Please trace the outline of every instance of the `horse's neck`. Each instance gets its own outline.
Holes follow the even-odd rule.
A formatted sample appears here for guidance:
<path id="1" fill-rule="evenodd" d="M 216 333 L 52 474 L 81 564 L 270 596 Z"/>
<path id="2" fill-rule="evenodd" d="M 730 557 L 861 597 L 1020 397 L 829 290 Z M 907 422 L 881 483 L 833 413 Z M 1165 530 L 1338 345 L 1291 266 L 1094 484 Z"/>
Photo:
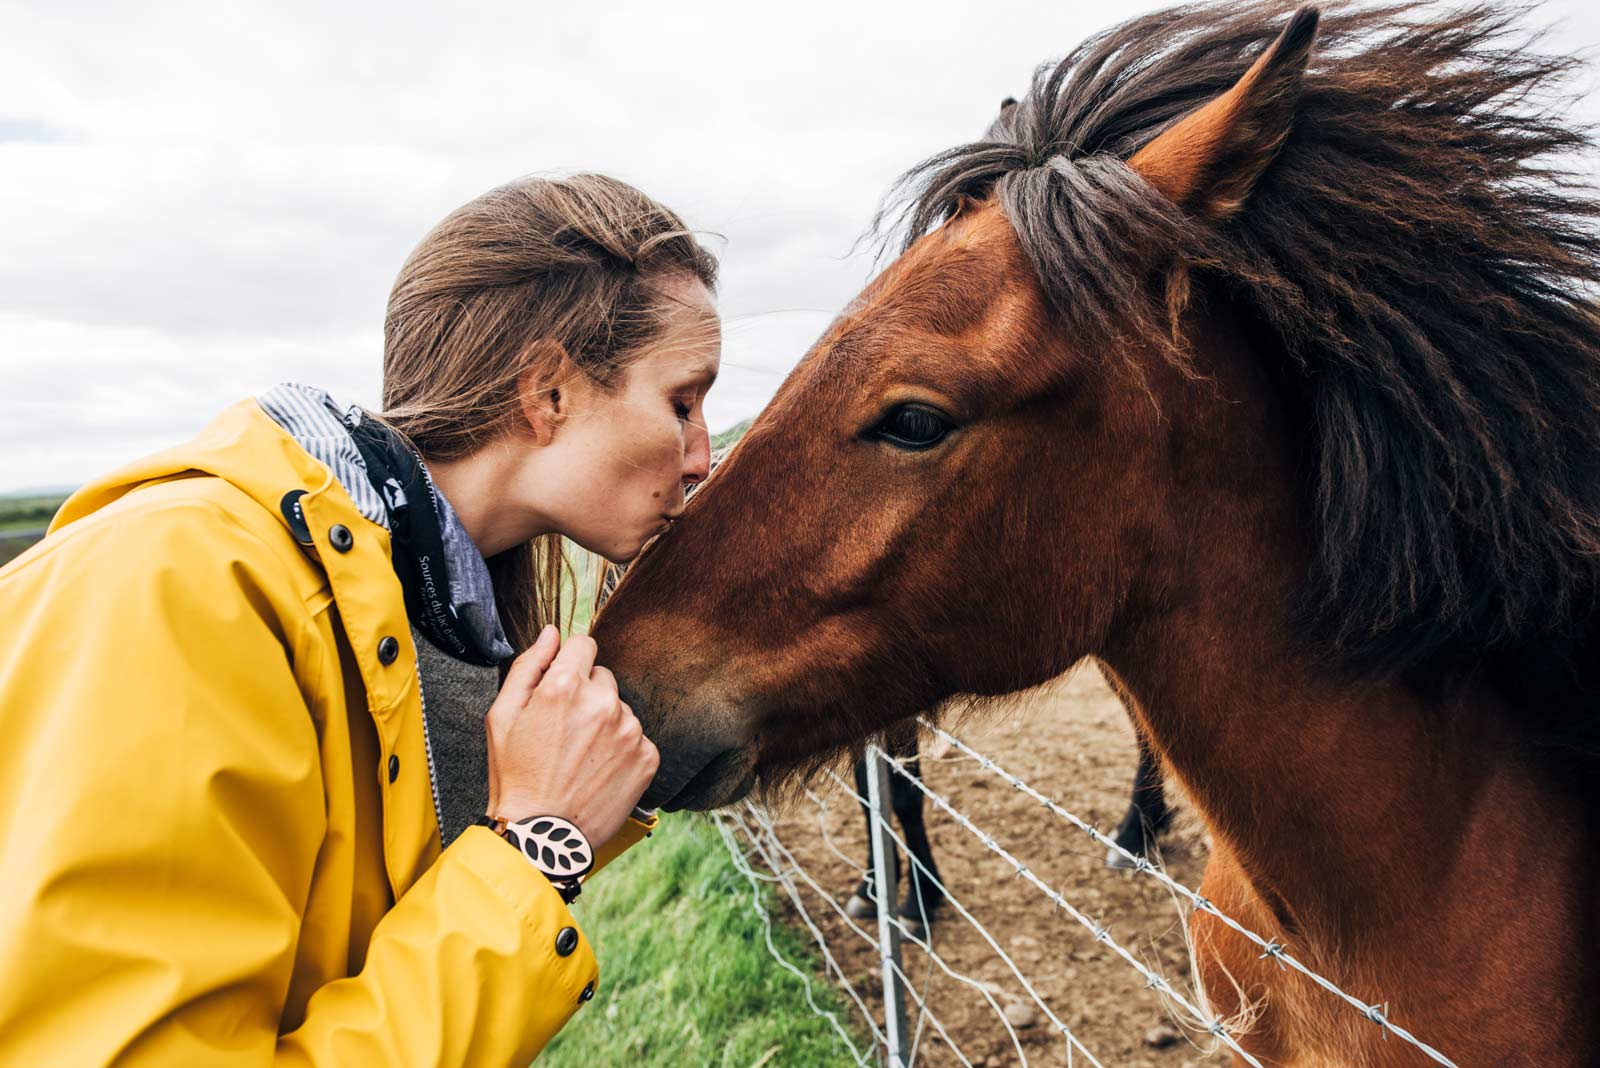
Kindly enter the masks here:
<path id="1" fill-rule="evenodd" d="M 1482 685 L 1431 698 L 1394 681 L 1368 681 L 1329 668 L 1300 638 L 1289 608 L 1310 563 L 1285 413 L 1238 344 L 1217 343 L 1214 392 L 1178 384 L 1165 407 L 1187 417 L 1173 422 L 1168 467 L 1146 497 L 1162 506 L 1130 534 L 1129 558 L 1139 564 L 1096 652 L 1120 682 L 1138 721 L 1204 816 L 1223 861 L 1207 873 L 1207 889 L 1263 935 L 1283 937 L 1319 970 L 1364 990 L 1459 1006 L 1461 1024 L 1515 1002 L 1529 1018 L 1543 1012 L 1552 1028 L 1592 1038 L 1600 970 L 1580 947 L 1594 930 L 1595 851 L 1579 796 L 1532 761 L 1504 698 Z M 1464 994 L 1457 982 L 1489 965 L 1513 991 L 1481 985 Z"/>
<path id="2" fill-rule="evenodd" d="M 1544 864 L 1552 797 L 1512 737 L 1505 712 L 1488 693 L 1466 691 L 1444 704 L 1431 704 L 1396 683 L 1363 684 L 1334 677 L 1288 654 L 1283 638 L 1257 629 L 1263 617 L 1221 600 L 1211 611 L 1151 625 L 1105 658 L 1135 704 L 1134 713 L 1217 835 L 1224 838 L 1261 896 L 1286 924 L 1320 927 L 1323 934 L 1340 936 L 1405 918 L 1476 852 L 1476 863 Z"/>
<path id="3" fill-rule="evenodd" d="M 1431 702 L 1396 682 L 1365 682 L 1326 668 L 1298 635 L 1290 607 L 1311 559 L 1294 490 L 1297 477 L 1288 411 L 1242 337 L 1211 323 L 1202 337 L 1214 388 L 1169 376 L 1155 387 L 1169 391 L 1165 408 L 1188 413 L 1171 425 L 1169 483 L 1151 492 L 1167 506 L 1154 526 L 1153 548 L 1099 654 L 1130 694 L 1136 715 L 1217 834 L 1225 837 L 1265 896 L 1337 917 L 1375 908 L 1374 894 L 1426 887 L 1441 850 L 1463 840 L 1485 799 L 1536 828 L 1539 791 L 1530 789 L 1499 698 L 1480 688 Z"/>

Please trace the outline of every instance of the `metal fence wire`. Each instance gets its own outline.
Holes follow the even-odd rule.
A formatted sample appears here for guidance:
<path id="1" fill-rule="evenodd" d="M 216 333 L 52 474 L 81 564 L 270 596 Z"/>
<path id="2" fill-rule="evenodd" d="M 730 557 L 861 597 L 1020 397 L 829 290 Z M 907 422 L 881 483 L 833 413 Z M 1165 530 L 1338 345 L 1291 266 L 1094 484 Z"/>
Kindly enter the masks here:
<path id="1" fill-rule="evenodd" d="M 839 1042 L 842 1063 L 885 1068 L 914 1068 L 935 1045 L 966 1068 L 978 1064 L 932 1007 L 927 988 L 934 974 L 977 992 L 992 1011 L 1018 1065 L 1028 1066 L 1030 1053 L 991 984 L 965 973 L 935 947 L 930 928 L 912 927 L 896 912 L 896 849 L 919 873 L 911 885 L 937 887 L 953 912 L 967 923 L 1040 1015 L 1059 1036 L 1065 1065 L 1105 1065 L 1039 992 L 1026 969 L 960 899 L 955 890 L 915 856 L 891 824 L 890 776 L 901 776 L 964 831 L 977 838 L 999 871 L 1033 886 L 1040 894 L 1040 908 L 1065 914 L 1130 971 L 1142 987 L 1156 990 L 1181 1025 L 1231 1052 L 1241 1063 L 1264 1068 L 1240 1043 L 1237 1024 L 1205 1011 L 1205 1000 L 1136 955 L 1098 919 L 1029 868 L 971 816 L 888 753 L 869 746 L 866 797 L 830 770 L 824 777 L 848 799 L 865 807 L 870 827 L 871 872 L 834 843 L 828 828 L 829 799 L 808 789 L 803 800 L 815 808 L 821 845 L 864 881 L 877 912 L 869 928 L 858 922 L 781 838 L 772 815 L 751 802 L 713 815 L 721 837 L 751 889 L 751 907 L 758 913 L 774 960 L 803 979 L 810 1009 L 828 1020 Z M 1283 968 L 1297 971 L 1384 1035 L 1411 1045 L 1438 1064 L 1454 1067 L 1454 1062 L 1389 1018 L 1384 1003 L 1355 997 L 1296 958 L 1283 941 L 1253 932 L 1191 888 L 1171 877 L 1159 864 L 1123 850 L 1111 837 L 952 733 L 924 718 L 920 725 L 987 776 L 998 778 L 1098 844 L 1123 856 L 1140 876 L 1154 880 L 1191 909 L 1208 913 Z M 816 942 L 826 979 L 841 990 L 848 1021 L 818 1003 L 807 968 L 784 958 L 774 946 L 763 887 L 770 885 Z M 806 905 L 807 893 L 823 903 L 848 941 L 867 945 L 879 965 L 871 976 L 852 975 L 839 958 L 841 951 Z M 921 978 L 908 974 L 904 946 L 913 946 L 927 963 Z"/>

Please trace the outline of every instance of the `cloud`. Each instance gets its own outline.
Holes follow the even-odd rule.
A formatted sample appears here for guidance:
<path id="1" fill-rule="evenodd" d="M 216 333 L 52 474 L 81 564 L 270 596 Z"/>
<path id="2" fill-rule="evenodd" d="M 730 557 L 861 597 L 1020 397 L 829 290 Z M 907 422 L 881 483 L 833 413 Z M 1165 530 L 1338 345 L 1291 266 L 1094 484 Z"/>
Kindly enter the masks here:
<path id="1" fill-rule="evenodd" d="M 521 173 L 586 169 L 617 174 L 678 209 L 695 227 L 722 235 L 725 371 L 707 406 L 714 427 L 751 414 L 872 270 L 868 256 L 850 251 L 894 177 L 921 157 L 980 133 L 1004 96 L 1022 91 L 1035 65 L 1146 5 L 1117 0 L 1094 7 L 1013 0 L 944 5 L 823 2 L 805 5 L 616 3 L 592 6 L 535 4 L 94 3 L 65 0 L 0 13 L 8 60 L 0 69 L 0 233 L 0 356 L 8 386 L 0 395 L 1 487 L 82 479 L 188 434 L 223 405 L 283 378 L 315 382 L 354 402 L 377 403 L 383 305 L 398 265 L 427 229 L 460 203 Z M 1600 39 L 1595 19 L 1573 1 L 1562 48 Z"/>
<path id="2" fill-rule="evenodd" d="M 41 122 L 25 119 L 0 117 L 0 143 L 15 142 L 49 143 L 64 140 L 64 132 Z"/>

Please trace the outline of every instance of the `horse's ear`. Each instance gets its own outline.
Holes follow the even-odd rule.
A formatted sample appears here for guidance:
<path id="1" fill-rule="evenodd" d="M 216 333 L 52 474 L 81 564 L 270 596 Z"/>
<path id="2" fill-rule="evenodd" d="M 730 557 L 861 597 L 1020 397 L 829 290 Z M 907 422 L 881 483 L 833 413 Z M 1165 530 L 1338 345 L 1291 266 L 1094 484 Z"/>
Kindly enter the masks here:
<path id="1" fill-rule="evenodd" d="M 1016 98 L 1008 96 L 1002 100 L 996 117 L 990 124 L 984 136 L 984 140 L 1013 140 L 1007 133 L 1008 128 L 1015 116 L 1014 114 L 1019 105 Z"/>
<path id="2" fill-rule="evenodd" d="M 945 219 L 946 223 L 953 221 L 961 215 L 975 211 L 982 206 L 982 202 L 970 194 L 962 193 L 957 196 L 956 201 L 949 209 Z"/>
<path id="3" fill-rule="evenodd" d="M 1288 136 L 1319 17 L 1317 7 L 1299 8 L 1281 34 L 1233 87 L 1175 122 L 1134 154 L 1128 164 L 1173 202 L 1196 215 L 1214 222 L 1224 220 L 1239 209 Z"/>

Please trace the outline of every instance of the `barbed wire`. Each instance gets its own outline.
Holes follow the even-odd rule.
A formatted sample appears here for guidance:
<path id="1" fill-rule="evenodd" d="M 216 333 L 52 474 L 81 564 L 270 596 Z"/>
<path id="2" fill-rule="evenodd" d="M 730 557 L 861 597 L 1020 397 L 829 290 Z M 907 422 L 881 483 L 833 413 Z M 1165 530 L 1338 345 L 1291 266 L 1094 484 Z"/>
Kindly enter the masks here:
<path id="1" fill-rule="evenodd" d="M 1168 875 L 1159 865 L 1126 849 L 1074 813 L 1068 810 L 953 734 L 925 717 L 919 717 L 919 723 L 978 763 L 981 768 L 1002 779 L 1087 835 L 1098 844 L 1116 852 L 1129 861 L 1133 870 L 1155 879 L 1169 890 L 1189 901 L 1195 909 L 1207 913 L 1261 949 L 1261 956 L 1296 971 L 1349 1005 L 1365 1018 L 1379 1026 L 1385 1036 L 1392 1034 L 1413 1046 L 1437 1063 L 1453 1068 L 1459 1067 L 1438 1050 L 1415 1037 L 1409 1030 L 1387 1019 L 1387 1002 L 1369 1003 L 1353 996 L 1291 955 L 1283 941 L 1262 937 L 1225 913 L 1207 898 Z M 901 774 L 921 786 L 918 779 L 897 766 L 896 761 L 886 757 Z"/>
<path id="2" fill-rule="evenodd" d="M 717 814 L 717 827 L 739 870 L 752 883 L 753 905 L 760 914 L 768 949 L 774 959 L 805 982 L 806 999 L 813 1012 L 827 1019 L 859 1067 L 868 1063 L 834 1014 L 817 1006 L 808 978 L 779 952 L 772 938 L 771 919 L 761 905 L 760 883 L 779 884 L 820 949 L 827 972 L 835 977 L 864 1019 L 881 1052 L 887 1038 L 829 947 L 827 936 L 806 909 L 797 878 L 829 907 L 849 931 L 884 954 L 878 938 L 857 924 L 837 898 L 822 887 L 781 839 L 769 813 L 747 802 L 748 823 L 736 813 Z M 1284 941 L 1257 934 L 1145 857 L 1137 855 L 948 730 L 920 716 L 920 723 L 956 752 L 940 764 L 971 761 L 1069 823 L 1099 845 L 1128 861 L 1131 869 L 1153 879 L 1198 911 L 1207 913 L 1261 950 L 1260 956 L 1299 973 L 1380 1027 L 1382 1036 L 1393 1034 L 1438 1064 L 1456 1068 L 1453 1061 L 1388 1018 L 1388 1003 L 1369 1003 L 1355 997 L 1290 954 Z M 887 765 L 1009 866 L 1143 978 L 1147 988 L 1154 989 L 1189 1017 L 1189 1027 L 1208 1033 L 1248 1064 L 1260 1068 L 1260 1061 L 1239 1045 L 1223 1017 L 1208 1015 L 1165 977 L 1111 937 L 1108 927 L 1072 904 L 1061 890 L 1052 887 L 907 766 L 905 760 L 881 754 Z M 930 883 L 976 932 L 1067 1043 L 1068 1066 L 1077 1050 L 1096 1068 L 1102 1064 L 1053 1011 L 1015 961 L 937 875 L 914 854 L 887 818 L 833 771 L 824 773 L 845 795 L 863 806 L 871 823 L 880 827 L 923 876 L 912 884 Z M 873 880 L 869 879 L 866 894 L 906 941 L 920 948 L 943 974 L 982 995 L 1004 1027 L 1021 1064 L 1028 1064 L 1021 1039 L 994 996 L 994 987 L 954 969 L 932 946 L 930 924 L 921 938 L 897 913 L 894 902 L 882 901 Z M 919 1014 L 908 1063 L 913 1063 L 925 1026 L 930 1028 L 966 1068 L 973 1064 L 929 1005 L 926 988 L 920 994 L 898 960 L 885 960 L 916 1005 Z M 835 844 L 827 826 L 827 801 L 809 789 L 803 795 L 818 807 L 817 820 L 823 846 L 859 876 L 867 871 Z M 767 877 L 754 869 L 734 835 L 734 826 L 746 837 L 753 854 L 774 873 Z"/>
<path id="3" fill-rule="evenodd" d="M 1104 1068 L 1101 1062 L 1077 1037 L 1070 1027 L 1055 1014 L 1009 954 L 1002 948 L 984 925 L 965 908 L 947 885 L 920 860 L 882 814 L 874 811 L 868 806 L 869 812 L 906 856 L 908 860 L 923 872 L 926 879 L 943 892 L 947 901 L 980 935 L 1050 1022 L 1068 1041 L 1068 1067 L 1072 1066 L 1072 1050 L 1076 1049 L 1084 1055 L 1095 1068 Z M 824 773 L 849 796 L 866 806 L 866 800 L 829 768 Z M 1002 1012 L 1001 1017 L 1015 1040 L 1015 1032 Z"/>
<path id="4" fill-rule="evenodd" d="M 919 1031 L 924 1020 L 935 1030 L 965 1068 L 974 1068 L 971 1061 L 949 1033 L 944 1025 L 927 1005 L 926 994 L 919 994 L 912 979 L 908 976 L 900 964 L 891 960 L 889 964 L 919 1008 Z M 841 920 L 847 927 L 876 951 L 878 946 L 878 938 L 859 926 L 837 900 L 817 883 L 772 833 L 771 841 L 782 849 L 792 862 L 788 870 L 799 874 L 811 889 L 826 901 L 838 914 Z M 958 981 L 971 985 L 989 1000 L 992 1008 L 1004 1019 L 999 1007 L 984 988 L 982 983 L 953 970 L 926 944 L 919 941 L 900 918 L 891 916 L 891 921 L 911 940 L 926 950 L 930 958 L 930 966 L 935 963 L 948 975 Z M 835 969 L 842 982 L 860 1005 L 859 996 L 840 970 Z M 886 1041 L 867 1011 L 870 1026 L 881 1045 Z M 820 945 L 826 937 L 811 924 L 807 924 Z M 755 846 L 756 839 L 752 832 L 740 822 L 741 828 Z M 786 878 L 787 872 L 778 872 L 772 880 L 781 882 Z M 798 911 L 805 913 L 804 904 L 791 897 Z M 728 818 L 737 821 L 737 817 L 730 814 L 718 813 L 718 818 Z M 764 862 L 774 865 L 769 856 L 764 855 Z M 1026 1062 L 1025 1054 L 1019 1049 L 1024 1066 Z M 786 890 L 793 896 L 793 888 L 786 885 Z M 769 834 L 771 825 L 767 823 Z"/>
<path id="5" fill-rule="evenodd" d="M 1065 912 L 1093 935 L 1094 940 L 1103 944 L 1140 974 L 1147 986 L 1166 996 L 1188 1013 L 1195 1029 L 1208 1032 L 1253 1068 L 1263 1068 L 1260 1062 L 1237 1043 L 1221 1017 L 1210 1017 L 1186 997 L 1163 975 L 1147 966 L 1111 936 L 1109 929 L 1098 921 L 1090 918 L 1065 898 L 1061 891 L 1051 887 L 941 795 L 927 786 L 920 778 L 905 768 L 902 761 L 884 754 L 889 766 L 978 839 L 987 848 L 1012 866 L 1016 874 L 1036 887 L 1058 908 Z"/>
<path id="6" fill-rule="evenodd" d="M 776 851 L 788 859 L 789 869 L 800 876 L 815 893 L 836 913 L 847 928 L 870 945 L 875 953 L 880 953 L 879 939 L 858 924 L 836 897 L 821 886 L 794 854 L 782 842 L 771 819 L 752 803 L 745 801 L 744 807 L 769 840 Z M 888 963 L 906 985 L 907 989 L 918 1002 L 922 1015 L 919 1019 L 919 1033 L 923 1017 L 930 1018 L 933 1025 L 945 1038 L 959 1058 L 965 1059 L 964 1054 L 944 1030 L 942 1023 L 931 1012 L 912 987 L 912 981 L 905 973 L 898 962 L 890 959 Z"/>
<path id="7" fill-rule="evenodd" d="M 750 841 L 753 849 L 772 872 L 772 876 L 757 876 L 783 886 L 802 921 L 818 945 L 827 969 L 837 975 L 840 983 L 862 1014 L 880 1048 L 886 1040 L 884 1033 L 878 1027 L 870 1009 L 845 975 L 844 971 L 832 954 L 825 935 L 811 918 L 802 901 L 796 898 L 787 873 L 768 852 L 757 836 L 732 812 L 725 817 L 735 823 Z"/>
<path id="8" fill-rule="evenodd" d="M 808 788 L 803 791 L 805 797 L 816 805 L 819 809 L 818 823 L 821 841 L 830 852 L 853 870 L 857 876 L 866 876 L 867 869 L 836 846 L 826 824 L 824 816 L 827 810 L 827 801 Z"/>
<path id="9" fill-rule="evenodd" d="M 770 819 L 763 816 L 759 809 L 747 802 L 745 806 L 756 822 L 763 830 L 775 848 L 789 858 L 788 870 L 798 874 L 816 894 L 824 900 L 838 915 L 847 928 L 870 945 L 876 952 L 878 945 L 878 938 L 857 924 L 835 897 L 822 888 L 787 847 L 783 846 Z M 918 994 L 913 983 L 899 962 L 891 961 L 891 966 L 919 1007 L 919 1030 L 924 1019 L 930 1024 L 966 1068 L 974 1068 L 965 1053 L 948 1033 L 947 1029 L 926 1004 L 926 994 Z M 759 848 L 756 837 L 735 813 L 718 813 L 738 823 L 753 845 Z M 981 985 L 946 968 L 942 968 L 946 973 L 961 981 L 971 982 L 982 991 Z M 906 926 L 898 917 L 891 916 L 891 920 L 910 938 L 915 939 Z M 764 854 L 764 859 L 779 877 L 783 877 L 770 855 Z M 874 1022 L 870 1022 L 875 1035 L 881 1044 L 886 1040 Z M 795 906 L 804 913 L 804 906 L 796 899 Z M 937 958 L 929 946 L 928 951 L 930 958 Z M 813 929 L 813 933 L 822 941 L 821 933 Z M 841 981 L 848 985 L 841 972 Z M 863 1012 L 867 1011 L 863 1003 Z"/>
<path id="10" fill-rule="evenodd" d="M 894 910 L 894 903 L 890 902 L 890 920 L 900 932 L 902 938 L 916 946 L 930 958 L 930 962 L 951 978 L 977 991 L 986 1001 L 1006 1028 L 1022 1064 L 1027 1064 L 1026 1053 L 1012 1025 L 993 996 L 990 985 L 953 969 L 932 947 L 931 925 L 926 926 L 925 934 L 919 935 Z M 815 891 L 832 905 L 846 924 L 860 936 L 876 944 L 876 937 L 857 925 L 844 908 L 811 878 L 791 852 L 785 851 L 797 867 L 800 875 L 808 881 Z M 806 789 L 805 794 L 819 809 L 818 824 L 828 848 L 859 874 L 866 874 L 866 870 L 832 844 L 823 817 L 828 803 L 811 791 Z M 962 906 L 949 887 L 930 875 L 930 879 L 968 922 L 988 938 L 986 928 Z M 921 862 L 911 855 L 904 841 L 889 827 L 896 843 L 921 870 L 928 871 Z M 748 803 L 746 805 L 776 837 L 770 818 Z M 870 879 L 868 896 L 878 908 L 884 907 L 874 883 Z M 1013 962 L 992 940 L 988 939 L 997 954 L 1017 971 Z M 1033 998 L 1047 1016 L 1051 1016 L 1049 1008 L 1035 992 Z M 1095 1064 L 1100 1064 L 1091 1053 L 1079 1045 L 1080 1050 Z M 845 786 L 846 792 L 860 803 L 862 796 Z M 1068 1030 L 1063 1030 L 1070 1043 L 1076 1043 L 1078 1039 Z M 896 966 L 896 971 L 905 979 L 904 972 Z M 1069 1044 L 1069 1066 L 1071 1061 Z"/>
<path id="11" fill-rule="evenodd" d="M 716 825 L 735 866 L 750 881 L 752 906 L 762 924 L 767 948 L 775 961 L 802 981 L 807 1003 L 815 1015 L 826 1019 L 859 1068 L 866 1068 L 873 1063 L 863 1056 L 846 1030 L 833 1013 L 823 1009 L 816 1003 L 812 990 L 810 976 L 787 959 L 777 948 L 772 937 L 771 918 L 761 901 L 761 877 L 749 864 L 724 821 L 718 820 Z M 814 932 L 824 953 L 826 940 L 818 932 Z M 882 1045 L 881 1032 L 877 1032 L 880 1049 Z M 867 1018 L 871 1022 L 872 1018 L 869 1011 Z"/>
<path id="12" fill-rule="evenodd" d="M 952 979 L 975 990 L 988 1004 L 1006 1030 L 1021 1064 L 1026 1068 L 1028 1061 L 1020 1037 L 986 984 L 954 969 L 932 948 L 931 939 L 919 936 L 891 911 L 890 922 L 896 926 L 903 938 L 920 948 L 942 972 Z M 815 883 L 803 867 L 797 865 L 797 870 L 817 892 L 832 904 L 852 930 L 876 946 L 878 939 L 855 924 L 833 897 Z M 961 907 L 947 887 L 941 887 L 948 899 L 975 928 L 986 934 L 980 923 Z M 1035 993 L 1034 998 L 1046 1015 L 1054 1017 Z M 899 965 L 895 965 L 895 971 L 909 984 L 909 980 Z M 1088 1050 L 1082 1050 L 1098 1068 L 1103 1068 Z M 874 889 L 873 898 L 879 908 L 885 907 Z M 1062 1025 L 1064 1034 L 1073 1042 L 1076 1038 Z M 1009 961 L 1003 951 L 994 945 L 997 954 Z M 900 849 L 905 849 L 905 843 L 895 836 Z M 1069 1067 L 1072 1058 L 1069 1045 Z M 860 796 L 850 791 L 855 798 Z"/>

